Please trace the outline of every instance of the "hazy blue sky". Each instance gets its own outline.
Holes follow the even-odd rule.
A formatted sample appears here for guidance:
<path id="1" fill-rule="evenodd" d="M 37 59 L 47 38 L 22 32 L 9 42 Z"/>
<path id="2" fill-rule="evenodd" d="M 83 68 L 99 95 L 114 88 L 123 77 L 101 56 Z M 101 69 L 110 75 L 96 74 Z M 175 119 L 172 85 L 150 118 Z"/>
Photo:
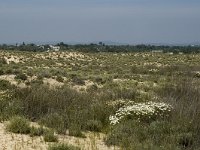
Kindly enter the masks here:
<path id="1" fill-rule="evenodd" d="M 26 41 L 30 42 L 45 41 L 58 41 L 69 42 L 73 41 L 80 42 L 105 41 L 111 41 L 129 43 L 181 43 L 200 42 L 200 0 L 0 0 L 0 43 L 11 43 Z"/>

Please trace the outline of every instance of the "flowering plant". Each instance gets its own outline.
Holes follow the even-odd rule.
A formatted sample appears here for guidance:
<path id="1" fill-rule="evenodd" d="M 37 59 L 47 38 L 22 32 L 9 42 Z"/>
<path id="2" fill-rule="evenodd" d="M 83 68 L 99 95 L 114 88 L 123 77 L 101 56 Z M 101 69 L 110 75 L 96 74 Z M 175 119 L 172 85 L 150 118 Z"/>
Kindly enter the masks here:
<path id="1" fill-rule="evenodd" d="M 152 119 L 156 117 L 161 117 L 168 116 L 170 111 L 172 110 L 172 106 L 168 104 L 161 102 L 155 102 L 149 101 L 151 102 L 147 102 L 139 103 L 129 102 L 125 105 L 117 110 L 115 114 L 114 115 L 110 115 L 109 119 L 111 125 L 115 125 L 119 123 L 122 120 L 126 118 L 134 118 L 138 120 L 139 121 L 143 119 Z"/>

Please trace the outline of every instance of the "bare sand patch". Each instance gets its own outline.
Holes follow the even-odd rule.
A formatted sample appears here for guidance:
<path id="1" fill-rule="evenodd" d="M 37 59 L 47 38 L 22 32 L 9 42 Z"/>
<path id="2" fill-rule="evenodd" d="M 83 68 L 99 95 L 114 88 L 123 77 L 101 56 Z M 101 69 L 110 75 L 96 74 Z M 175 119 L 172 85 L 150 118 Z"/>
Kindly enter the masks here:
<path id="1" fill-rule="evenodd" d="M 5 131 L 5 125 L 2 123 L 0 123 L 0 149 L 3 150 L 46 150 L 48 146 L 45 142 L 44 142 L 42 137 L 31 137 L 27 135 L 17 134 L 10 133 Z"/>
<path id="2" fill-rule="evenodd" d="M 49 85 L 51 88 L 56 87 L 62 87 L 64 84 L 65 83 L 59 82 L 55 79 L 51 78 L 44 78 L 43 80 L 44 84 Z"/>
<path id="3" fill-rule="evenodd" d="M 15 76 L 17 75 L 1 75 L 0 78 L 1 80 L 5 80 L 9 82 L 13 85 L 17 86 L 21 88 L 25 88 L 26 87 L 25 83 L 21 82 L 22 83 L 18 83 L 15 79 Z"/>
<path id="4" fill-rule="evenodd" d="M 29 135 L 17 134 L 11 133 L 6 131 L 5 128 L 6 128 L 4 123 L 0 123 L 0 149 L 3 150 L 47 150 L 49 145 L 53 143 L 44 142 L 44 140 L 42 136 L 36 137 L 30 137 Z M 95 133 L 89 132 L 85 134 L 86 136 L 86 138 L 82 138 L 74 137 L 66 135 L 58 135 L 58 137 L 59 143 L 63 143 L 72 145 L 80 147 L 83 150 L 119 150 L 119 148 L 117 147 L 109 147 L 104 144 L 103 139 L 105 136 L 104 134 L 100 133 Z M 32 125 L 36 126 L 38 126 L 34 124 L 36 123 L 32 123 Z"/>
<path id="5" fill-rule="evenodd" d="M 15 80 L 15 76 L 17 75 L 1 75 L 0 78 L 1 80 L 5 80 L 10 82 L 11 84 L 16 85 L 19 83 Z"/>

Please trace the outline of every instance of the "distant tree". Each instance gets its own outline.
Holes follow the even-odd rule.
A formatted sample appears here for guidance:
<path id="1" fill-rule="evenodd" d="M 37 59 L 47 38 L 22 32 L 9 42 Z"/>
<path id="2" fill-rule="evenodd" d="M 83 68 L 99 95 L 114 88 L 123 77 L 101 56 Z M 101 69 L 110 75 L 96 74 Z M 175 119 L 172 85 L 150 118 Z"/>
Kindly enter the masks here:
<path id="1" fill-rule="evenodd" d="M 68 44 L 63 43 L 65 42 L 59 42 L 61 43 L 57 43 L 56 46 L 67 47 L 68 47 Z"/>

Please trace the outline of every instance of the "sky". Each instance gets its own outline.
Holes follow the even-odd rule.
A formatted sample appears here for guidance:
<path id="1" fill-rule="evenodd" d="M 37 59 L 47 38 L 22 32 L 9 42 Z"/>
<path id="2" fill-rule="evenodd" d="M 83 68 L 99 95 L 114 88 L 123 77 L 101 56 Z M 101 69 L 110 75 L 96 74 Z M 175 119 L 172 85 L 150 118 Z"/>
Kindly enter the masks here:
<path id="1" fill-rule="evenodd" d="M 171 44 L 179 44 L 192 43 L 196 42 L 200 43 L 200 0 L 0 0 L 0 43 L 10 43 L 31 42 L 43 42 L 60 41 L 68 43 L 71 42 L 86 42 L 109 41 L 132 44 L 164 43 Z"/>

